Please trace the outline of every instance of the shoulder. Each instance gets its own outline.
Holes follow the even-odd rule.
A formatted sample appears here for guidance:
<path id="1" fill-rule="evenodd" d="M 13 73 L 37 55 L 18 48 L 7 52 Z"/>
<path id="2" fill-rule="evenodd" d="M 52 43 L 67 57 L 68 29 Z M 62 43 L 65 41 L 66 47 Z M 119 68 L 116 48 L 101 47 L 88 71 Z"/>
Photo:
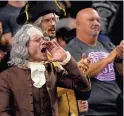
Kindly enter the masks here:
<path id="1" fill-rule="evenodd" d="M 6 23 L 9 22 L 9 19 L 12 14 L 13 14 L 14 10 L 12 7 L 12 5 L 11 7 L 8 3 L 4 8 L 1 9 L 0 14 L 0 21 L 2 21 L 2 23 Z"/>
<path id="2" fill-rule="evenodd" d="M 75 38 L 73 38 L 67 45 L 65 48 L 66 51 L 67 49 L 67 51 L 73 48 L 75 44 Z"/>
<path id="3" fill-rule="evenodd" d="M 67 45 L 68 46 L 70 46 L 74 44 L 76 39 L 77 38 L 73 38 Z"/>
<path id="4" fill-rule="evenodd" d="M 99 35 L 98 40 L 103 46 L 105 48 L 109 51 L 112 51 L 116 46 L 111 42 L 111 38 L 109 36 L 105 35 L 101 35 L 103 34 Z"/>
<path id="5" fill-rule="evenodd" d="M 15 77 L 17 75 L 19 75 L 25 72 L 22 70 L 25 70 L 18 67 L 14 66 L 16 67 L 11 67 L 0 73 L 0 78 L 2 78 L 7 79 Z"/>
<path id="6" fill-rule="evenodd" d="M 7 4 L 5 7 L 1 9 L 0 14 L 0 18 L 4 17 L 8 17 L 10 12 L 11 12 Z"/>
<path id="7" fill-rule="evenodd" d="M 9 15 L 7 15 L 7 13 L 3 11 L 1 11 L 0 14 L 0 20 L 2 23 L 6 22 L 9 17 Z"/>

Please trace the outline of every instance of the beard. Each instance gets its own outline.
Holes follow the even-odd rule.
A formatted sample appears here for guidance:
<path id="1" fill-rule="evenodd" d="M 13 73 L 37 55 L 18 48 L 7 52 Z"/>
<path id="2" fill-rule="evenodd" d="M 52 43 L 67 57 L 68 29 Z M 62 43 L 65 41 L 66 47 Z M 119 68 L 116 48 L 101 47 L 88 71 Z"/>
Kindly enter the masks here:
<path id="1" fill-rule="evenodd" d="M 56 36 L 56 28 L 54 27 L 49 28 L 48 30 L 44 30 L 43 33 L 43 34 L 45 37 L 49 37 L 50 39 L 54 39 Z M 42 28 L 42 30 L 43 30 L 43 29 Z"/>
<path id="2" fill-rule="evenodd" d="M 98 37 L 99 33 L 95 32 L 97 33 L 93 33 L 90 35 L 94 38 Z"/>
<path id="3" fill-rule="evenodd" d="M 53 32 L 49 31 L 48 36 L 51 38 L 49 39 L 54 39 L 56 36 L 56 32 Z"/>
<path id="4" fill-rule="evenodd" d="M 50 39 L 51 40 L 55 38 L 56 36 L 56 32 L 52 33 L 54 32 L 48 31 L 44 31 L 43 33 L 44 37 L 49 37 Z"/>

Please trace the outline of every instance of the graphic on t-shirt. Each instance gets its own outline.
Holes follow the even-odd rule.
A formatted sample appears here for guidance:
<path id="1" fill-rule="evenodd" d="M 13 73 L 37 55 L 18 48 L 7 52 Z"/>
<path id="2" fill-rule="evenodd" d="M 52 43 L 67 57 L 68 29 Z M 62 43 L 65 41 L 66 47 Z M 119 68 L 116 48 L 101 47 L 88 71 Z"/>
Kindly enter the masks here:
<path id="1" fill-rule="evenodd" d="M 114 65 L 115 64 L 111 63 L 107 65 L 102 72 L 98 74 L 95 78 L 102 81 L 108 81 L 115 80 L 115 76 Z M 88 58 L 92 58 L 91 63 L 95 63 L 102 59 L 102 58 L 106 58 L 109 54 L 110 53 L 102 52 L 91 52 L 90 54 L 89 52 Z"/>

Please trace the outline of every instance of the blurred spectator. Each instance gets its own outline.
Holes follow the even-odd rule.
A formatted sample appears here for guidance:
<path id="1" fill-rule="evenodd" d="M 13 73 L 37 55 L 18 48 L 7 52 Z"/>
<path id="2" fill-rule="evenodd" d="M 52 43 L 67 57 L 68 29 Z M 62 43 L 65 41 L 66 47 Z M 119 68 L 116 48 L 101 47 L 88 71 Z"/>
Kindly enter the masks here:
<path id="1" fill-rule="evenodd" d="M 70 17 L 70 13 L 69 9 L 71 8 L 71 2 L 67 0 L 65 1 L 59 1 L 59 5 L 63 8 L 64 8 L 66 12 L 66 16 L 64 17 Z M 60 16 L 60 18 L 61 18 L 61 17 Z"/>
<path id="2" fill-rule="evenodd" d="M 116 45 L 118 45 L 123 38 L 123 1 L 93 1 L 91 6 L 98 12 L 101 18 L 101 32 L 99 33 L 107 35 L 112 39 L 110 40 Z"/>
<path id="3" fill-rule="evenodd" d="M 2 37 L 3 30 L 2 27 L 2 23 L 0 21 L 0 44 L 3 43 L 4 43 Z M 4 53 L 1 49 L 1 46 L 0 49 L 0 63 L 1 61 L 4 57 Z"/>
<path id="4" fill-rule="evenodd" d="M 9 47 L 7 47 L 5 39 L 2 34 L 3 34 L 2 22 L 0 22 L 0 72 L 1 72 L 6 69 L 8 68 L 8 64 L 7 63 L 9 59 L 9 54 L 7 48 Z"/>
<path id="5" fill-rule="evenodd" d="M 61 47 L 65 48 L 67 44 L 68 44 L 72 37 L 71 38 L 70 29 L 68 28 L 65 27 L 58 29 L 56 33 L 56 37 L 57 41 L 60 45 Z"/>
<path id="6" fill-rule="evenodd" d="M 75 28 L 76 28 L 76 23 L 75 18 L 67 17 L 65 18 L 63 18 L 58 21 L 60 22 L 57 22 L 57 27 L 56 27 L 58 31 L 59 28 L 66 27 L 70 29 L 71 30 Z"/>
<path id="7" fill-rule="evenodd" d="M 0 42 L 0 50 L 1 50 L 0 52 L 1 56 L 0 54 L 1 59 L 0 66 L 0 72 L 1 72 L 9 67 L 7 63 L 9 59 L 9 52 L 11 48 L 12 40 L 12 36 L 13 36 L 15 31 L 20 27 L 16 22 L 16 19 L 21 9 L 25 4 L 25 1 L 11 1 L 9 0 L 8 2 L 6 1 L 0 1 L 1 6 L 0 17 L 0 22 L 1 22 L 0 24 L 3 24 L 0 26 L 2 26 L 1 28 L 2 30 Z"/>
<path id="8" fill-rule="evenodd" d="M 4 37 L 3 36 L 3 29 L 2 22 L 0 22 L 0 46 L 3 45 L 1 46 L 5 46 L 6 42 Z"/>
<path id="9" fill-rule="evenodd" d="M 0 39 L 1 41 L 2 32 L 3 34 L 2 22 L 0 22 Z"/>
<path id="10" fill-rule="evenodd" d="M 68 44 L 71 39 L 75 36 L 75 32 L 72 30 L 75 29 L 76 26 L 75 19 L 70 17 L 66 17 L 68 18 L 63 18 L 58 21 L 60 22 L 57 22 L 56 31 L 57 29 L 56 34 L 57 40 L 60 45 L 65 48 L 66 44 Z"/>
<path id="11" fill-rule="evenodd" d="M 14 32 L 20 27 L 16 22 L 16 19 L 21 9 L 25 4 L 25 1 L 12 1 L 8 0 L 8 4 L 3 8 L 1 9 L 0 14 L 0 21 L 2 22 L 3 26 L 3 35 L 8 45 L 11 45 L 12 39 L 11 41 L 13 34 L 14 36 Z"/>
<path id="12" fill-rule="evenodd" d="M 0 51 L 0 62 L 1 62 L 5 55 L 5 54 L 1 49 Z"/>
<path id="13" fill-rule="evenodd" d="M 61 47 L 65 48 L 67 44 L 67 35 L 68 29 L 66 28 L 60 28 L 56 33 L 56 37 L 57 41 Z"/>

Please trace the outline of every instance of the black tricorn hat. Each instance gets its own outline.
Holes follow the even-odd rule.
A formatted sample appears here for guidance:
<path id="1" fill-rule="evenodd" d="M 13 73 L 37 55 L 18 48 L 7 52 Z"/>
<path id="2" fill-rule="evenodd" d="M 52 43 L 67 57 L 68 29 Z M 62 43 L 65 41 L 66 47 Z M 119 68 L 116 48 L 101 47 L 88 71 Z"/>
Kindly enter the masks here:
<path id="1" fill-rule="evenodd" d="M 17 18 L 17 23 L 19 24 L 23 24 L 28 22 L 32 22 L 36 20 L 41 16 L 45 15 L 49 13 L 54 13 L 58 15 L 60 15 L 60 10 L 63 10 L 65 13 L 65 10 L 60 6 L 59 5 L 57 2 L 58 1 L 28 1 L 26 4 L 21 10 L 18 17 Z"/>

